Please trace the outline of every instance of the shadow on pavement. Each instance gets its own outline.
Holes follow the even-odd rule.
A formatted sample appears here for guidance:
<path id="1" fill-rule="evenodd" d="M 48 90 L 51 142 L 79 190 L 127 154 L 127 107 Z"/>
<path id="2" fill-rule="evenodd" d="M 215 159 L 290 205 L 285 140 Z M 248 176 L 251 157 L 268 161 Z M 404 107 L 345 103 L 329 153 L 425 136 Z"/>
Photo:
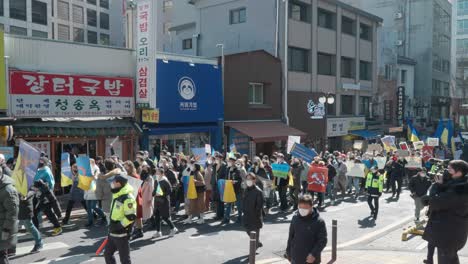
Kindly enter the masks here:
<path id="1" fill-rule="evenodd" d="M 224 264 L 230 264 L 245 263 L 249 263 L 249 255 L 245 255 L 245 256 L 238 257 L 227 261 L 225 262 L 222 263 Z"/>
<path id="2" fill-rule="evenodd" d="M 376 220 L 373 220 L 371 216 L 369 216 L 361 220 L 358 220 L 358 224 L 360 225 L 360 228 L 371 228 L 375 226 L 376 226 L 375 221 Z"/>

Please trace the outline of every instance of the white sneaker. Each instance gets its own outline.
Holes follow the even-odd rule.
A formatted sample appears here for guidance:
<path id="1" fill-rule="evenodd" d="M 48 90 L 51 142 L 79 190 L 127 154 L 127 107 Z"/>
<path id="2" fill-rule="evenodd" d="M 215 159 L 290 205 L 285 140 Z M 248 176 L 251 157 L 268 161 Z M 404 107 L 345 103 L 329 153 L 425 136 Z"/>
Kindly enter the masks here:
<path id="1" fill-rule="evenodd" d="M 204 218 L 200 218 L 197 222 L 197 224 L 204 224 Z"/>
<path id="2" fill-rule="evenodd" d="M 162 236 L 162 232 L 155 232 L 152 237 L 153 238 L 158 238 Z"/>
<path id="3" fill-rule="evenodd" d="M 173 237 L 177 232 L 178 234 L 178 229 L 174 227 L 170 232 L 169 237 Z"/>

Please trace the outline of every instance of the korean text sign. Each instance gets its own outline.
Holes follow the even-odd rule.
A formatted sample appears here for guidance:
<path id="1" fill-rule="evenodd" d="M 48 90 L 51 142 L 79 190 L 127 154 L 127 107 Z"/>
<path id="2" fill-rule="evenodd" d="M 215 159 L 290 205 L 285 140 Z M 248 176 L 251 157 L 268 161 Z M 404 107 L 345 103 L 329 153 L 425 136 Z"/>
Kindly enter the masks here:
<path id="1" fill-rule="evenodd" d="M 133 81 L 131 78 L 109 77 L 78 75 L 54 74 L 11 70 L 10 73 L 10 109 L 12 116 L 19 117 L 84 117 L 107 116 L 117 116 L 122 117 L 133 116 L 134 112 L 134 96 Z"/>

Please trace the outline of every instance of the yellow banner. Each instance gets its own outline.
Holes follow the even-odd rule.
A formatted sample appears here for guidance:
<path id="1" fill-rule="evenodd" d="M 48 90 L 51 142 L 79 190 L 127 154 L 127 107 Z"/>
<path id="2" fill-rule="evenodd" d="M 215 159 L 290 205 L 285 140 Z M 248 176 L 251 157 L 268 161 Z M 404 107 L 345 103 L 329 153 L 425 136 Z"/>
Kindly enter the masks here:
<path id="1" fill-rule="evenodd" d="M 143 111 L 142 109 L 142 121 L 146 123 L 159 123 L 159 109 L 151 110 L 144 109 Z"/>
<path id="2" fill-rule="evenodd" d="M 0 30 L 0 110 L 7 110 L 8 106 L 7 105 L 7 89 L 5 68 L 4 55 L 5 57 L 4 46 L 4 32 Z"/>

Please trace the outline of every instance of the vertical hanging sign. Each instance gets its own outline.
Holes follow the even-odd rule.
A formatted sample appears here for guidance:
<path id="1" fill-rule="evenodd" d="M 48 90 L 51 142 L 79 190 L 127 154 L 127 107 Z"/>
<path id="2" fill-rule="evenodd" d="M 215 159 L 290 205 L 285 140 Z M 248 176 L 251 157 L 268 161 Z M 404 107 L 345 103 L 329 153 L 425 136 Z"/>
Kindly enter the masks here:
<path id="1" fill-rule="evenodd" d="M 155 108 L 156 100 L 156 82 L 155 78 L 156 74 L 156 63 L 155 59 L 156 51 L 156 37 L 154 25 L 156 13 L 154 9 L 155 7 L 152 0 L 139 0 L 137 3 L 137 21 L 136 25 L 137 29 L 137 70 L 136 74 L 137 78 L 136 85 L 136 106 L 139 108 Z"/>

